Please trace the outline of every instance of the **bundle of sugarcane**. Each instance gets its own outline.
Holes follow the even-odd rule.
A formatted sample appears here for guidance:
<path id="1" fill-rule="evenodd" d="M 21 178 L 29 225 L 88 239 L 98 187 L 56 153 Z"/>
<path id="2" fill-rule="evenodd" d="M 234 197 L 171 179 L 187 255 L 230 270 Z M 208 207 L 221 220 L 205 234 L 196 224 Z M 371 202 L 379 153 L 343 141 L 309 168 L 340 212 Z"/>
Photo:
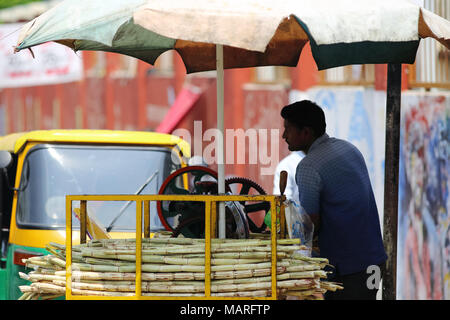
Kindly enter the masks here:
<path id="1" fill-rule="evenodd" d="M 142 239 L 141 254 L 141 291 L 143 296 L 205 296 L 205 239 L 171 238 L 164 236 L 156 236 L 150 239 Z M 71 286 L 73 295 L 115 296 L 134 296 L 136 288 L 136 254 L 135 239 L 100 239 L 72 247 L 72 278 Z M 259 297 L 270 296 L 272 287 L 271 241 L 264 239 L 211 239 L 211 295 L 225 297 Z M 343 289 L 338 284 L 325 281 L 326 273 L 323 269 L 329 263 L 326 259 L 309 257 L 299 254 L 299 250 L 305 249 L 297 239 L 278 239 L 277 244 L 276 286 L 278 297 L 296 296 L 306 299 L 317 299 L 328 290 Z M 53 298 L 65 294 L 66 286 L 66 248 L 62 245 L 51 243 L 47 246 L 50 255 L 24 259 L 26 266 L 35 269 L 27 274 L 19 273 L 22 278 L 31 281 L 31 284 L 18 287 L 23 293 L 21 299 Z"/>

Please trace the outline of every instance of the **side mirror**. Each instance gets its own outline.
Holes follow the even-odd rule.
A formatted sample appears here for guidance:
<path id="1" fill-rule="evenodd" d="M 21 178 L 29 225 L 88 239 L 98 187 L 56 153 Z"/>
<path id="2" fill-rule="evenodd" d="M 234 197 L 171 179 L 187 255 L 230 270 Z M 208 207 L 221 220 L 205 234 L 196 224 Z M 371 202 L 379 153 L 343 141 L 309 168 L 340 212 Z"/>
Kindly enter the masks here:
<path id="1" fill-rule="evenodd" d="M 0 169 L 5 169 L 9 167 L 9 166 L 12 162 L 12 156 L 10 152 L 4 150 L 0 150 Z"/>
<path id="2" fill-rule="evenodd" d="M 199 166 L 208 167 L 208 165 L 204 158 L 200 156 L 192 156 L 188 161 L 188 165 L 191 166 Z"/>

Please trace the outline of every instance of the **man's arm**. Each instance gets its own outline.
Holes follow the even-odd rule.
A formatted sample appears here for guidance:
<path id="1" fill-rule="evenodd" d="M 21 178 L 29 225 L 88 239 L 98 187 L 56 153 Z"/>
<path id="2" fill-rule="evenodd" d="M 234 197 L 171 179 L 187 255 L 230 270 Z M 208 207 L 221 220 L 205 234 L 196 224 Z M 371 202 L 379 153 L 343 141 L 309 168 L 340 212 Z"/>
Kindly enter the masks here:
<path id="1" fill-rule="evenodd" d="M 319 255 L 320 253 L 319 245 L 318 240 L 318 231 L 320 227 L 320 215 L 316 213 L 309 215 L 314 226 L 312 242 L 312 248 L 313 254 Z"/>
<path id="2" fill-rule="evenodd" d="M 319 229 L 320 227 L 320 215 L 317 213 L 313 213 L 315 214 L 308 214 L 314 226 L 314 237 L 316 237 Z"/>
<path id="3" fill-rule="evenodd" d="M 309 217 L 314 225 L 314 237 L 317 236 L 318 231 L 320 227 L 320 196 L 322 188 L 322 181 L 320 176 L 315 169 L 305 166 L 299 165 L 297 172 L 296 180 L 299 191 L 299 198 L 300 204 L 304 210 L 304 211 Z"/>

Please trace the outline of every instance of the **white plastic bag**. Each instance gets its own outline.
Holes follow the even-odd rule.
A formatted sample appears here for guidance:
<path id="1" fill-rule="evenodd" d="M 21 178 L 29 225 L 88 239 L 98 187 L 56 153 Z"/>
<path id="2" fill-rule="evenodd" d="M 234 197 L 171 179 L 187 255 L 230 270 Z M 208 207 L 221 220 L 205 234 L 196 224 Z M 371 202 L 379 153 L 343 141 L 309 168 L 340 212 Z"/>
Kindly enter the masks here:
<path id="1" fill-rule="evenodd" d="M 313 241 L 314 225 L 311 220 L 309 216 L 301 206 L 290 200 L 285 201 L 285 211 L 286 223 L 289 236 L 291 239 L 296 238 L 301 240 L 301 244 L 307 246 L 308 250 L 304 250 L 300 253 L 304 255 L 311 256 Z"/>

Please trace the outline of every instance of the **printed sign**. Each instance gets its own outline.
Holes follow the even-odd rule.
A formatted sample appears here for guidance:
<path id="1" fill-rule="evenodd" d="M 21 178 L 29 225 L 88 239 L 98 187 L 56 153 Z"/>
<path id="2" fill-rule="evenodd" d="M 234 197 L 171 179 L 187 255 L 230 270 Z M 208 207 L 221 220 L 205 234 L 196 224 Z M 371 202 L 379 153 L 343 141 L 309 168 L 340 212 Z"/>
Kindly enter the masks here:
<path id="1" fill-rule="evenodd" d="M 76 53 L 66 46 L 52 42 L 45 43 L 32 48 L 32 52 L 27 49 L 14 54 L 14 48 L 17 44 L 17 40 L 22 24 L 4 24 L 0 26 L 0 88 L 23 87 L 70 82 L 81 80 L 83 69 L 82 56 L 80 52 Z"/>

